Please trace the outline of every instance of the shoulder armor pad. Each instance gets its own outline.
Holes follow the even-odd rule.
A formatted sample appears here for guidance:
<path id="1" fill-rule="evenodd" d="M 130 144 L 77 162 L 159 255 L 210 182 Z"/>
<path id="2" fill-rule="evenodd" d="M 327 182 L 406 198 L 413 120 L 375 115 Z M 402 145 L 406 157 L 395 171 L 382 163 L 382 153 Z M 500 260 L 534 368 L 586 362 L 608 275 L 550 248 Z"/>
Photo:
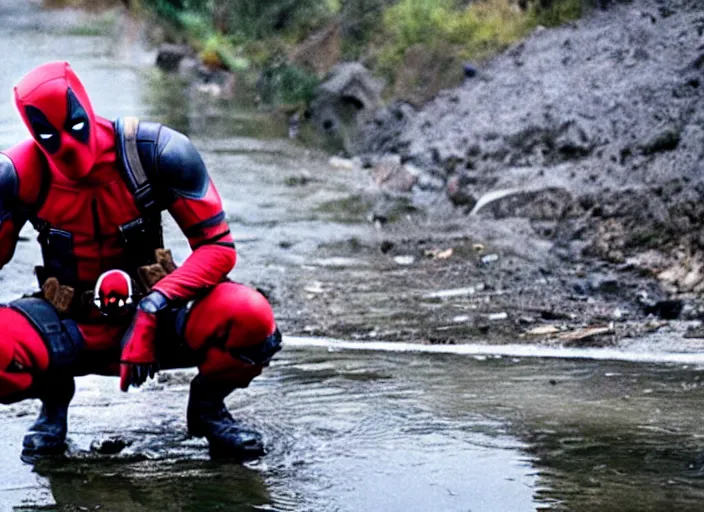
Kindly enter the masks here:
<path id="1" fill-rule="evenodd" d="M 205 165 L 199 153 L 188 138 L 184 135 L 167 127 L 162 126 L 158 136 L 157 149 L 157 159 L 158 179 L 162 187 L 170 192 L 172 196 L 193 199 L 198 199 L 204 197 L 208 190 L 209 178 Z"/>
<path id="2" fill-rule="evenodd" d="M 18 197 L 19 181 L 17 171 L 13 162 L 7 155 L 0 153 L 0 220 L 3 220 L 11 215 L 12 208 L 14 207 Z"/>

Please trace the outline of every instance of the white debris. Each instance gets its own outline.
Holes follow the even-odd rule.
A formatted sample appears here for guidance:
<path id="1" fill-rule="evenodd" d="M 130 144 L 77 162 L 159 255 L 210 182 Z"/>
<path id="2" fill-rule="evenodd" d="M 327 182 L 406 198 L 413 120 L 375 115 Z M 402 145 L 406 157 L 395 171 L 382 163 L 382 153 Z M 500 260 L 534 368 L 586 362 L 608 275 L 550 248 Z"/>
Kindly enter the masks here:
<path id="1" fill-rule="evenodd" d="M 321 282 L 315 281 L 304 287 L 304 290 L 309 293 L 318 294 L 325 292 L 323 286 Z"/>
<path id="2" fill-rule="evenodd" d="M 332 167 L 347 170 L 353 170 L 355 167 L 355 163 L 353 160 L 334 156 L 329 159 L 328 163 Z"/>
<path id="3" fill-rule="evenodd" d="M 542 325 L 544 326 L 539 326 L 532 329 L 527 332 L 527 334 L 532 335 L 545 335 L 554 334 L 560 332 L 558 328 L 552 325 Z"/>
<path id="4" fill-rule="evenodd" d="M 445 298 L 458 297 L 472 295 L 476 293 L 476 288 L 472 286 L 463 288 L 449 289 L 441 290 L 429 293 L 423 296 L 423 298 Z"/>
<path id="5" fill-rule="evenodd" d="M 411 255 L 401 255 L 394 257 L 394 260 L 397 264 L 402 265 L 410 265 L 414 263 L 415 259 L 415 257 Z"/>

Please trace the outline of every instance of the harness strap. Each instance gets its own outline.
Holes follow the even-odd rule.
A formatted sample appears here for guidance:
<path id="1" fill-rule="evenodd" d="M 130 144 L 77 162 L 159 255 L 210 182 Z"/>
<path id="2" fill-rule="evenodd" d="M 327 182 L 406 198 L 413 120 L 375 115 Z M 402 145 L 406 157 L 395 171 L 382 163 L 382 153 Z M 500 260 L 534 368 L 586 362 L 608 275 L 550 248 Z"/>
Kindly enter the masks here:
<path id="1" fill-rule="evenodd" d="M 139 156 L 137 135 L 139 124 L 138 117 L 127 117 L 119 118 L 116 122 L 118 137 L 118 148 L 122 160 L 126 181 L 134 197 L 138 207 L 143 214 L 148 217 L 158 212 L 152 186 L 142 164 Z"/>

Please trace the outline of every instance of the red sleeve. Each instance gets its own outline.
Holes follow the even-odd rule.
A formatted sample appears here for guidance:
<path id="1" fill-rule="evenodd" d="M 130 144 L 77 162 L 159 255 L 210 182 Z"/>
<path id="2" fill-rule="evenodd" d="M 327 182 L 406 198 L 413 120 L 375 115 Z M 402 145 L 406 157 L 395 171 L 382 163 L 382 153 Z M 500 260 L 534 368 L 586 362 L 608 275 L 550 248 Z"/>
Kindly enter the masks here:
<path id="1" fill-rule="evenodd" d="M 161 292 L 169 299 L 190 300 L 206 289 L 220 283 L 234 267 L 236 260 L 235 246 L 223 211 L 220 197 L 215 188 L 211 180 L 203 197 L 196 198 L 178 197 L 168 209 L 187 237 L 193 252 L 178 269 L 161 280 L 154 286 L 154 290 Z"/>
<path id="2" fill-rule="evenodd" d="M 35 204 L 40 193 L 42 179 L 45 164 L 34 141 L 28 140 L 0 153 L 0 268 L 7 264 L 14 254 L 20 231 L 26 220 L 27 211 Z"/>
<path id="3" fill-rule="evenodd" d="M 15 220 L 10 218 L 0 221 L 0 269 L 6 265 L 12 258 L 14 254 L 19 236 L 19 232 L 21 228 Z"/>

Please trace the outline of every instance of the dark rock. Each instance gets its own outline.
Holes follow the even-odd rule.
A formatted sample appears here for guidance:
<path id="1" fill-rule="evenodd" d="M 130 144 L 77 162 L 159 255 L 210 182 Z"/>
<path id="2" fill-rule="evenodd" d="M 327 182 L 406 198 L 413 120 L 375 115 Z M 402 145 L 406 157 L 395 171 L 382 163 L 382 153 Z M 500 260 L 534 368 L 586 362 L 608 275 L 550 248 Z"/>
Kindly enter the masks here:
<path id="1" fill-rule="evenodd" d="M 704 67 L 704 53 L 701 53 L 694 59 L 692 61 L 687 68 L 699 70 L 703 67 Z"/>
<path id="2" fill-rule="evenodd" d="M 114 455 L 119 453 L 133 442 L 118 436 L 117 437 L 95 440 L 90 444 L 90 451 L 105 455 Z"/>
<path id="3" fill-rule="evenodd" d="M 463 66 L 464 77 L 467 78 L 474 78 L 477 74 L 478 70 L 475 66 L 469 63 L 465 63 Z"/>
<path id="4" fill-rule="evenodd" d="M 178 70 L 181 60 L 188 56 L 191 52 L 189 46 L 169 44 L 163 44 L 159 49 L 157 53 L 156 64 L 161 70 L 168 72 L 174 72 Z"/>
<path id="5" fill-rule="evenodd" d="M 653 133 L 648 140 L 645 141 L 641 147 L 642 152 L 647 155 L 651 155 L 658 152 L 669 151 L 676 149 L 681 139 L 681 128 L 672 124 L 665 125 Z"/>
<path id="6" fill-rule="evenodd" d="M 571 319 L 570 315 L 568 314 L 553 310 L 541 310 L 540 315 L 541 319 L 550 321 L 561 320 L 567 320 Z"/>
<path id="7" fill-rule="evenodd" d="M 449 179 L 446 188 L 447 195 L 451 202 L 456 206 L 466 207 L 471 210 L 476 205 L 477 200 L 473 192 L 476 180 L 466 174 L 460 174 Z"/>
<path id="8" fill-rule="evenodd" d="M 381 242 L 380 250 L 384 255 L 393 249 L 395 245 L 392 241 L 385 240 Z"/>
<path id="9" fill-rule="evenodd" d="M 644 308 L 644 313 L 648 315 L 651 314 L 660 318 L 668 320 L 675 320 L 681 315 L 684 305 L 684 301 L 677 299 L 673 300 L 663 300 L 651 305 L 646 305 Z"/>
<path id="10" fill-rule="evenodd" d="M 335 66 L 317 90 L 309 109 L 311 123 L 323 133 L 331 137 L 340 138 L 346 150 L 350 152 L 357 152 L 359 145 L 357 140 L 359 131 L 366 120 L 371 119 L 375 111 L 381 104 L 382 83 L 373 77 L 369 71 L 360 63 L 345 63 Z"/>
<path id="11" fill-rule="evenodd" d="M 573 291 L 579 295 L 588 295 L 588 294 L 590 290 L 589 284 L 584 280 L 578 280 L 573 283 L 572 287 Z"/>
<path id="12" fill-rule="evenodd" d="M 555 139 L 555 145 L 559 153 L 564 159 L 569 160 L 580 158 L 589 155 L 593 148 L 593 144 L 582 125 L 574 121 L 570 121 L 561 127 L 559 135 Z"/>
<path id="13" fill-rule="evenodd" d="M 606 275 L 600 274 L 590 274 L 587 278 L 587 286 L 590 291 L 608 294 L 616 294 L 622 289 L 619 281 L 615 276 L 610 274 Z"/>

